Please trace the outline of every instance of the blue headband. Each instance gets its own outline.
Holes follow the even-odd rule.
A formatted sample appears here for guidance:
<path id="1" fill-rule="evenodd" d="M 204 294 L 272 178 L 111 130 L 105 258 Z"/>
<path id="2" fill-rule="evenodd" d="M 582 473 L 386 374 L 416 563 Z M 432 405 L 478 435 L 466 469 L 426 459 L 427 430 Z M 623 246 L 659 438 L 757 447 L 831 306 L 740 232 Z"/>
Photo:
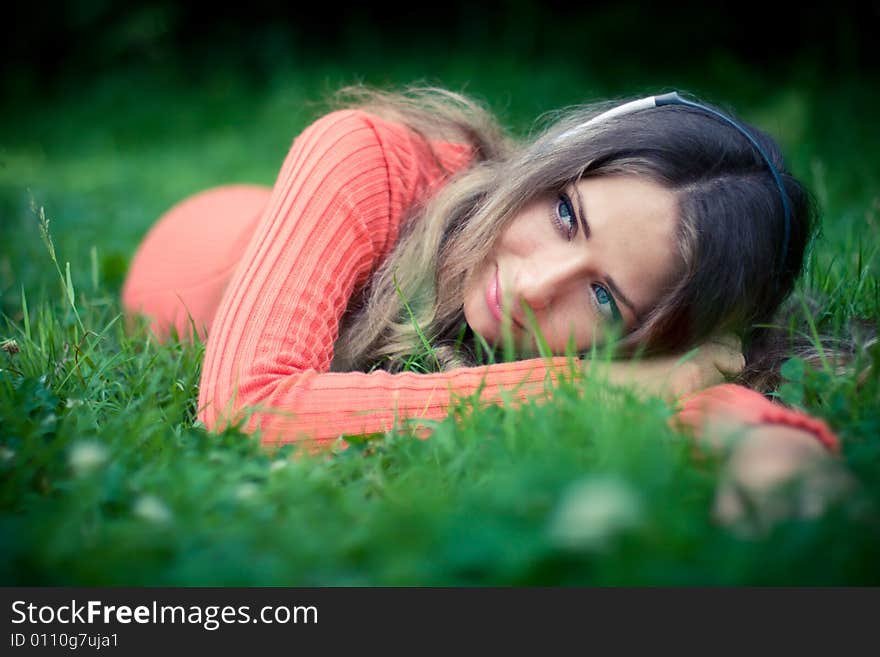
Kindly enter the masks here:
<path id="1" fill-rule="evenodd" d="M 625 103 L 600 114 L 557 137 L 559 139 L 579 130 L 592 123 L 641 110 L 668 105 L 682 105 L 702 110 L 720 119 L 744 135 L 764 160 L 779 190 L 785 216 L 784 234 L 781 252 L 781 267 L 784 267 L 787 252 L 790 233 L 791 216 L 790 203 L 782 182 L 781 176 L 765 151 L 750 133 L 734 120 L 720 112 L 704 105 L 681 98 L 677 92 L 672 92 L 666 94 L 644 98 Z"/>

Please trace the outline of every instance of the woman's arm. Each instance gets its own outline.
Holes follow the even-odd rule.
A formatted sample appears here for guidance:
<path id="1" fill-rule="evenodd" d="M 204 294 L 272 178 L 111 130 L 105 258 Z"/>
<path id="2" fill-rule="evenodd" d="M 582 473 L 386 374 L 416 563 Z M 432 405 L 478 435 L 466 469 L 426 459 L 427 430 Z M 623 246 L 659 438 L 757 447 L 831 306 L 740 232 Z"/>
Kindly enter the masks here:
<path id="1" fill-rule="evenodd" d="M 725 461 L 715 500 L 714 516 L 719 522 L 737 527 L 752 535 L 766 532 L 777 522 L 788 518 L 817 516 L 836 500 L 854 488 L 854 480 L 837 457 L 840 451 L 839 440 L 822 420 L 772 402 L 755 391 L 734 384 L 723 384 L 698 392 L 685 398 L 674 422 L 695 434 L 699 445 L 721 452 Z"/>
<path id="2" fill-rule="evenodd" d="M 397 419 L 408 417 L 444 418 L 454 394 L 469 395 L 479 390 L 484 401 L 499 399 L 503 390 L 515 388 L 514 398 L 523 398 L 542 391 L 546 375 L 556 366 L 564 366 L 564 358 L 548 363 L 539 359 L 477 368 L 464 368 L 440 374 L 334 373 L 328 372 L 341 318 L 355 290 L 365 282 L 395 243 L 404 209 L 444 176 L 425 141 L 405 128 L 351 109 L 330 114 L 311 125 L 295 141 L 285 161 L 260 222 L 223 297 L 207 343 L 200 390 L 200 417 L 210 429 L 239 418 L 243 407 L 256 407 L 246 426 L 250 430 L 261 429 L 264 443 L 283 443 L 304 439 L 324 444 L 344 433 L 370 433 L 389 429 Z M 444 153 L 450 166 L 461 166 L 467 158 L 461 149 Z"/>
<path id="3" fill-rule="evenodd" d="M 756 391 L 734 384 L 721 384 L 684 396 L 680 401 L 680 408 L 675 418 L 677 424 L 686 428 L 705 443 L 712 441 L 741 429 L 751 429 L 761 427 L 788 427 L 810 436 L 830 454 L 839 454 L 839 441 L 824 421 L 801 412 L 772 402 Z"/>

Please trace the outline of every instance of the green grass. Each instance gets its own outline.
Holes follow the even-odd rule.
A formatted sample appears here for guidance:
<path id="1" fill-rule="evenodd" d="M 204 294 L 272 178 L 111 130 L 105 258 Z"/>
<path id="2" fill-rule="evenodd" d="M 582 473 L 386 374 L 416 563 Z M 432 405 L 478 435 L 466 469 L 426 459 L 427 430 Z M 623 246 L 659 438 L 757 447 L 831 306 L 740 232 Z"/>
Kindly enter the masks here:
<path id="1" fill-rule="evenodd" d="M 818 332 L 855 335 L 862 322 L 879 318 L 878 252 L 880 214 L 876 88 L 856 80 L 815 78 L 806 61 L 785 84 L 726 59 L 710 58 L 682 75 L 640 74 L 632 62 L 612 71 L 549 59 L 534 62 L 528 76 L 516 62 L 482 53 L 428 58 L 364 59 L 357 70 L 332 62 L 278 68 L 258 83 L 229 65 L 198 78 L 144 67 L 70 85 L 69 91 L 7 104 L 0 112 L 0 338 L 15 340 L 0 353 L 0 580 L 7 585 L 613 584 L 880 584 L 880 346 L 865 349 L 859 365 L 875 365 L 864 378 L 790 368 L 784 398 L 829 421 L 843 441 L 843 460 L 859 486 L 820 518 L 783 521 L 766 534 L 748 537 L 712 522 L 711 511 L 722 462 L 694 458 L 689 440 L 665 426 L 671 410 L 659 401 L 643 402 L 590 380 L 565 383 L 549 404 L 475 410 L 468 399 L 424 441 L 401 432 L 349 440 L 350 448 L 312 457 L 288 447 L 272 453 L 233 428 L 217 436 L 201 429 L 194 418 L 202 345 L 152 343 L 141 323 L 130 327 L 120 315 L 119 290 L 130 255 L 153 220 L 179 198 L 212 185 L 230 182 L 271 183 L 291 139 L 322 110 L 319 102 L 330 90 L 346 82 L 403 83 L 424 78 L 482 96 L 520 133 L 543 111 L 584 100 L 677 87 L 726 103 L 780 138 L 793 168 L 818 195 L 824 226 L 801 288 L 824 300 L 809 312 Z M 58 268 L 40 234 L 40 208 L 47 216 Z"/>

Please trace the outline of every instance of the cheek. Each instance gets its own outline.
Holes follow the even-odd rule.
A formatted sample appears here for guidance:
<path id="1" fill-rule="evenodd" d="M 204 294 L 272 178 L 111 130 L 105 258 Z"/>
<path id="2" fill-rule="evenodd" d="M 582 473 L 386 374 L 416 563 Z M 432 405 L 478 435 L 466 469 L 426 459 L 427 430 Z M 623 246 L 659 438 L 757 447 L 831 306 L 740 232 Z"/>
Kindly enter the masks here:
<path id="1" fill-rule="evenodd" d="M 549 227 L 545 232 L 540 230 L 541 226 L 535 219 L 516 227 L 517 228 L 511 231 L 507 243 L 512 251 L 523 257 L 529 257 L 541 252 L 541 248 L 548 240 Z"/>
<path id="2" fill-rule="evenodd" d="M 476 265 L 466 276 L 464 290 L 469 294 L 473 294 L 481 290 L 488 281 L 490 275 L 494 273 L 495 263 L 494 252 L 492 252 L 481 262 Z"/>
<path id="3" fill-rule="evenodd" d="M 490 265 L 492 262 L 491 258 L 480 264 L 474 269 L 466 275 L 465 281 L 462 291 L 462 300 L 465 319 L 470 323 L 476 311 L 482 307 L 483 302 L 484 290 L 488 282 L 488 277 L 492 268 Z"/>
<path id="4" fill-rule="evenodd" d="M 564 354 L 568 344 L 573 338 L 576 351 L 582 351 L 591 347 L 594 339 L 598 334 L 599 328 L 594 324 L 595 320 L 584 304 L 578 304 L 576 299 L 572 299 L 570 303 L 557 306 L 552 314 L 546 317 L 542 323 L 542 331 L 546 340 L 553 351 L 558 354 Z"/>
<path id="5" fill-rule="evenodd" d="M 550 230 L 549 219 L 543 210 L 540 204 L 534 204 L 528 207 L 513 219 L 502 232 L 493 250 L 499 256 L 529 257 L 535 250 L 547 237 Z"/>

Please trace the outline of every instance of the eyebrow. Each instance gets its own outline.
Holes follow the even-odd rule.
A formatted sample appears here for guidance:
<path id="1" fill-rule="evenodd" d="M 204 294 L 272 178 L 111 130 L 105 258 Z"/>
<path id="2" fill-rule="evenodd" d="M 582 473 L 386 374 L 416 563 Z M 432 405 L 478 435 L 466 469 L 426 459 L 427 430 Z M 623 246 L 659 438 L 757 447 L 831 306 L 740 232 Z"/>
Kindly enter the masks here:
<path id="1" fill-rule="evenodd" d="M 630 310 L 637 321 L 640 321 L 640 316 L 634 305 L 622 291 L 611 276 L 606 274 L 603 281 L 608 285 L 615 297 L 619 298 Z M 590 238 L 591 232 L 587 220 L 582 197 L 580 191 L 575 184 L 571 184 L 577 203 L 577 216 L 583 232 L 586 238 Z"/>

